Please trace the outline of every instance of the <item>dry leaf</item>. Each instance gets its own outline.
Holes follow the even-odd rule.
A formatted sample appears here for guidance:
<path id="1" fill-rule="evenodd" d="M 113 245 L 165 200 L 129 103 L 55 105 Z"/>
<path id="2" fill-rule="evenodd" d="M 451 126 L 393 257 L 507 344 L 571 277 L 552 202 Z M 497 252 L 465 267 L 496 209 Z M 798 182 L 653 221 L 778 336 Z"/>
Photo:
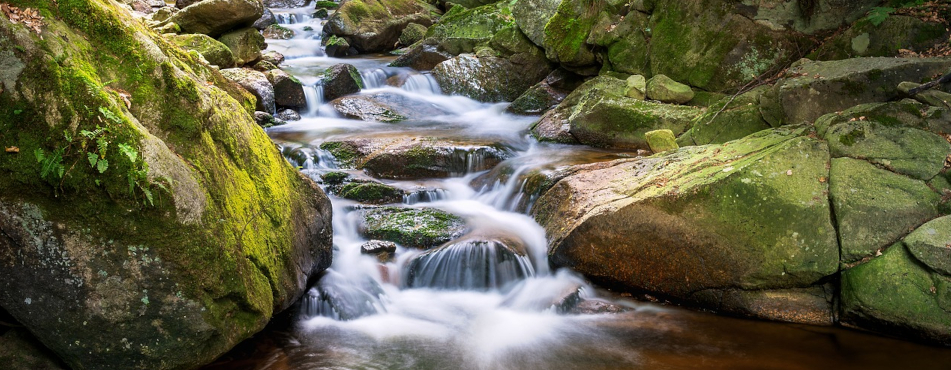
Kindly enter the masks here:
<path id="1" fill-rule="evenodd" d="M 15 146 L 11 146 L 13 147 L 7 147 L 5 150 L 6 153 L 10 153 L 12 154 L 19 153 L 19 148 Z"/>

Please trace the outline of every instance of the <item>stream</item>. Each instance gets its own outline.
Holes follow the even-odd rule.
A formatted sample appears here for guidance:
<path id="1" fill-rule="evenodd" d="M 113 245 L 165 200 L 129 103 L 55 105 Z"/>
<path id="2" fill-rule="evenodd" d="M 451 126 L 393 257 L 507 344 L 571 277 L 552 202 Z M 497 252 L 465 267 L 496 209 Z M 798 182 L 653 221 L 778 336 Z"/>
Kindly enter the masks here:
<path id="1" fill-rule="evenodd" d="M 367 239 L 360 230 L 365 205 L 329 194 L 333 204 L 334 262 L 292 312 L 205 369 L 675 369 L 696 368 L 712 369 L 917 368 L 926 369 L 951 367 L 951 349 L 931 347 L 840 328 L 787 324 L 730 318 L 657 303 L 638 302 L 597 288 L 572 271 L 550 269 L 546 258 L 547 242 L 544 229 L 528 215 L 536 197 L 528 185 L 529 175 L 548 174 L 566 166 L 636 156 L 578 146 L 539 143 L 528 135 L 528 127 L 538 118 L 505 114 L 507 103 L 485 104 L 463 97 L 443 95 L 433 77 L 407 68 L 386 67 L 392 56 L 364 56 L 342 59 L 325 57 L 320 45 L 321 19 L 312 19 L 310 8 L 273 10 L 282 25 L 297 32 L 291 40 L 268 40 L 269 48 L 287 56 L 281 67 L 304 83 L 309 108 L 301 110 L 302 119 L 266 130 L 291 163 L 318 182 L 328 172 L 341 171 L 358 180 L 377 181 L 405 190 L 403 201 L 389 206 L 442 210 L 465 219 L 467 233 L 430 252 L 398 245 L 393 259 L 382 265 L 375 256 L 360 253 Z M 324 142 L 350 140 L 411 141 L 428 140 L 450 149 L 461 166 L 447 178 L 415 180 L 376 179 L 345 166 L 320 147 Z M 360 94 L 391 94 L 444 113 L 398 123 L 369 122 L 344 118 L 325 102 L 319 83 L 324 70 L 337 63 L 350 63 L 360 70 L 366 87 Z M 490 169 L 484 151 L 474 150 L 488 144 L 507 153 L 503 161 Z M 394 81 L 404 81 L 399 88 L 388 85 Z"/>

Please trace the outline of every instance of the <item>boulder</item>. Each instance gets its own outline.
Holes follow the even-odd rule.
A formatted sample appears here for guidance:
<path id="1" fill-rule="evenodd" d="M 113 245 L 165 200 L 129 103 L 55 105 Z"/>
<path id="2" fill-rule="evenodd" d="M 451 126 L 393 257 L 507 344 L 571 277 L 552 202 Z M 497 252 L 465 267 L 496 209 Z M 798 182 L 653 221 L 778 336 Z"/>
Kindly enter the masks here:
<path id="1" fill-rule="evenodd" d="M 274 89 L 267 77 L 264 73 L 245 68 L 233 68 L 221 70 L 221 74 L 226 78 L 236 83 L 249 92 L 258 99 L 255 106 L 256 110 L 272 114 L 276 110 L 274 93 Z"/>
<path id="2" fill-rule="evenodd" d="M 538 199 L 532 214 L 550 235 L 549 256 L 553 267 L 568 267 L 598 282 L 632 291 L 648 292 L 718 310 L 751 311 L 752 302 L 763 302 L 770 297 L 770 292 L 792 289 L 813 289 L 838 271 L 839 254 L 836 230 L 832 223 L 831 208 L 827 199 L 828 183 L 820 180 L 828 175 L 829 151 L 821 141 L 803 135 L 801 130 L 772 129 L 721 145 L 682 148 L 666 155 L 616 161 L 584 166 L 559 181 Z M 830 317 L 831 303 L 802 305 L 807 308 L 792 317 Z M 725 299 L 727 291 L 764 292 L 756 300 Z M 783 300 L 783 293 L 772 299 Z M 782 302 L 772 301 L 774 308 Z"/>
<path id="3" fill-rule="evenodd" d="M 399 40 L 399 44 L 406 46 L 410 46 L 423 39 L 427 31 L 427 27 L 423 25 L 415 23 L 410 23 L 404 29 L 400 35 Z"/>
<path id="4" fill-rule="evenodd" d="M 770 87 L 764 86 L 734 97 L 725 97 L 710 105 L 706 112 L 697 119 L 689 130 L 677 138 L 678 144 L 682 146 L 714 144 L 719 144 L 738 139 L 772 127 L 762 118 L 759 102 L 761 95 Z M 697 101 L 696 97 L 691 104 Z"/>
<path id="5" fill-rule="evenodd" d="M 184 32 L 205 34 L 216 38 L 227 31 L 236 28 L 250 26 L 264 15 L 264 6 L 260 0 L 203 0 L 190 5 L 171 16 L 168 21 L 179 25 Z"/>
<path id="6" fill-rule="evenodd" d="M 545 33 L 545 26 L 549 20 L 555 15 L 562 0 L 519 0 L 511 7 L 511 12 L 517 25 L 532 42 L 537 46 L 544 47 Z"/>
<path id="7" fill-rule="evenodd" d="M 900 97 L 899 84 L 904 81 L 916 81 L 929 80 L 935 75 L 941 75 L 951 68 L 951 58 L 854 58 L 838 61 L 814 62 L 806 62 L 788 70 L 786 75 L 791 76 L 779 82 L 761 98 L 761 109 L 764 119 L 772 125 L 810 123 L 825 114 L 845 110 L 859 104 L 890 101 Z"/>
<path id="8" fill-rule="evenodd" d="M 402 94 L 385 92 L 368 95 L 352 95 L 334 99 L 330 104 L 339 113 L 347 117 L 368 121 L 385 122 L 389 123 L 407 120 L 424 120 L 434 116 L 440 116 L 448 113 L 428 102 L 412 99 Z"/>
<path id="9" fill-rule="evenodd" d="M 368 238 L 395 242 L 403 246 L 422 249 L 429 249 L 440 245 L 463 235 L 467 230 L 464 220 L 459 217 L 438 209 L 425 208 L 379 207 L 362 211 L 362 221 L 359 228 L 360 234 Z"/>
<path id="10" fill-rule="evenodd" d="M 324 98 L 327 100 L 333 100 L 343 96 L 358 93 L 364 86 L 360 72 L 352 65 L 340 63 L 332 66 L 325 71 L 322 81 L 324 92 Z"/>
<path id="11" fill-rule="evenodd" d="M 558 63 L 561 67 L 583 75 L 596 75 L 598 71 L 598 62 L 593 51 L 593 46 L 586 43 L 592 29 L 602 11 L 610 13 L 616 12 L 614 5 L 610 2 L 605 1 L 597 2 L 584 2 L 564 0 L 559 4 L 555 13 L 544 25 L 543 45 L 547 58 Z M 541 8 L 539 16 L 547 14 L 547 8 Z M 540 1 L 540 5 L 547 5 Z"/>
<path id="12" fill-rule="evenodd" d="M 510 24 L 510 20 L 507 15 L 508 9 L 507 3 L 501 2 L 494 4 L 482 6 L 476 8 L 454 7 L 441 17 L 439 22 L 429 28 L 424 37 L 437 44 L 440 50 L 455 55 L 474 52 L 476 46 L 489 41 L 497 33 Z"/>
<path id="13" fill-rule="evenodd" d="M 301 119 L 300 114 L 296 111 L 292 109 L 283 109 L 278 111 L 274 118 L 284 121 L 297 121 Z"/>
<path id="14" fill-rule="evenodd" d="M 329 151 L 337 160 L 341 166 L 362 169 L 370 175 L 377 178 L 404 180 L 458 176 L 473 172 L 488 170 L 512 155 L 502 144 L 489 142 L 457 142 L 445 139 L 429 138 L 373 138 L 371 139 L 355 139 L 339 141 L 329 141 L 321 144 L 320 148 Z"/>
<path id="15" fill-rule="evenodd" d="M 395 187 L 375 182 L 352 182 L 343 186 L 336 194 L 342 198 L 353 200 L 367 204 L 378 204 L 401 203 L 403 199 L 404 191 Z"/>
<path id="16" fill-rule="evenodd" d="M 676 142 L 676 138 L 671 130 L 665 129 L 660 130 L 649 131 L 644 134 L 650 150 L 654 153 L 660 153 L 671 150 L 675 150 L 679 148 L 678 144 Z"/>
<path id="17" fill-rule="evenodd" d="M 269 8 L 265 8 L 262 16 L 252 24 L 253 28 L 263 31 L 268 27 L 272 25 L 277 25 L 277 20 L 273 13 Z"/>
<path id="18" fill-rule="evenodd" d="M 273 70 L 277 70 L 278 68 L 277 66 L 267 61 L 260 60 L 252 64 L 250 69 L 264 73 Z"/>
<path id="19" fill-rule="evenodd" d="M 266 27 L 262 32 L 263 37 L 267 39 L 272 39 L 285 40 L 293 38 L 295 35 L 294 31 L 277 24 L 273 24 Z"/>
<path id="20" fill-rule="evenodd" d="M 603 16 L 595 27 L 588 39 L 589 43 L 606 48 L 606 67 L 619 72 L 637 75 L 651 76 L 650 53 L 650 47 L 651 31 L 649 23 L 650 19 L 649 15 L 638 11 L 631 11 L 622 19 L 607 18 Z"/>
<path id="21" fill-rule="evenodd" d="M 658 74 L 647 81 L 645 94 L 648 98 L 665 103 L 682 104 L 686 103 L 694 98 L 694 93 L 689 86 L 679 83 L 662 74 Z"/>
<path id="22" fill-rule="evenodd" d="M 599 76 L 585 82 L 578 87 L 553 109 L 545 113 L 533 127 L 532 132 L 535 137 L 542 141 L 558 142 L 568 144 L 577 144 L 579 140 L 570 133 L 571 127 L 569 120 L 578 104 L 585 95 L 612 95 L 625 96 L 627 89 L 622 80 L 608 76 Z"/>
<path id="23" fill-rule="evenodd" d="M 253 62 L 259 59 L 267 45 L 264 38 L 257 29 L 249 27 L 229 32 L 221 36 L 218 40 L 232 51 L 237 65 L 242 66 Z"/>
<path id="24" fill-rule="evenodd" d="M 224 69 L 235 67 L 235 59 L 233 54 L 229 48 L 220 42 L 204 34 L 187 34 L 185 35 L 177 35 L 171 38 L 174 43 L 187 50 L 192 50 L 196 51 L 211 64 Z"/>
<path id="25" fill-rule="evenodd" d="M 926 265 L 930 269 L 942 275 L 951 277 L 951 233 L 951 216 L 943 216 L 922 225 L 903 239 L 903 242 L 913 256 L 919 261 Z"/>
<path id="26" fill-rule="evenodd" d="M 840 320 L 843 325 L 866 329 L 946 346 L 951 345 L 951 283 L 951 277 L 933 271 L 916 259 L 901 242 L 886 249 L 881 256 L 842 272 L 841 279 L 841 307 Z"/>
<path id="27" fill-rule="evenodd" d="M 163 7 L 150 14 L 149 17 L 152 21 L 157 22 L 163 22 L 167 20 L 179 9 L 172 7 Z"/>
<path id="28" fill-rule="evenodd" d="M 544 80 L 536 84 L 530 88 L 515 100 L 512 103 L 507 109 L 508 112 L 518 114 L 538 114 L 543 113 L 555 107 L 567 97 L 569 93 L 578 87 L 584 82 L 581 77 L 573 73 L 563 69 L 556 69 L 549 74 Z"/>
<path id="29" fill-rule="evenodd" d="M 0 37 L 0 58 L 3 62 L 3 104 L 22 108 L 22 115 L 0 115 L 0 132 L 23 152 L 0 156 L 0 189 L 0 306 L 72 369 L 192 369 L 204 366 L 265 327 L 273 315 L 292 306 L 308 288 L 308 278 L 331 265 L 331 204 L 314 182 L 289 165 L 251 116 L 254 98 L 211 68 L 187 54 L 109 0 L 37 2 L 45 10 L 43 24 L 56 32 L 44 32 L 42 40 L 1 17 L 0 34 L 18 37 Z M 95 168 L 87 160 L 93 148 L 80 149 L 80 131 L 96 132 L 98 126 L 108 126 L 109 134 L 96 137 L 108 143 L 108 150 L 99 152 Z M 62 164 L 78 163 L 69 170 L 40 173 L 36 153 L 47 159 L 72 143 L 75 152 L 61 152 Z M 56 168 L 57 159 L 46 162 Z"/>
<path id="30" fill-rule="evenodd" d="M 809 55 L 809 59 L 822 60 L 838 60 L 859 57 L 894 57 L 899 55 L 899 49 L 903 49 L 920 52 L 926 51 L 937 44 L 948 40 L 948 32 L 945 25 L 941 22 L 930 22 L 911 16 L 893 14 L 885 18 L 881 24 L 875 25 L 865 20 L 854 22 L 851 27 L 844 31 L 831 37 Z"/>
<path id="31" fill-rule="evenodd" d="M 359 51 L 351 46 L 349 42 L 345 39 L 331 35 L 332 36 L 323 38 L 321 42 L 324 47 L 324 51 L 327 56 L 339 58 L 359 54 Z"/>
<path id="32" fill-rule="evenodd" d="M 401 55 L 389 65 L 395 67 L 409 67 L 419 71 L 426 71 L 431 70 L 441 63 L 451 58 L 453 55 L 438 50 L 436 46 L 423 44 L 419 44 L 409 49 L 405 54 Z"/>
<path id="33" fill-rule="evenodd" d="M 396 45 L 403 30 L 409 23 L 416 23 L 427 27 L 433 24 L 432 16 L 437 10 L 427 2 L 416 0 L 349 0 L 342 3 L 339 8 L 327 21 L 323 30 L 326 35 L 333 35 L 344 39 L 360 53 L 370 53 L 391 50 Z"/>
<path id="34" fill-rule="evenodd" d="M 264 74 L 273 87 L 274 91 L 274 98 L 277 106 L 299 108 L 303 108 L 308 107 L 304 93 L 303 87 L 300 81 L 279 69 L 271 69 Z"/>

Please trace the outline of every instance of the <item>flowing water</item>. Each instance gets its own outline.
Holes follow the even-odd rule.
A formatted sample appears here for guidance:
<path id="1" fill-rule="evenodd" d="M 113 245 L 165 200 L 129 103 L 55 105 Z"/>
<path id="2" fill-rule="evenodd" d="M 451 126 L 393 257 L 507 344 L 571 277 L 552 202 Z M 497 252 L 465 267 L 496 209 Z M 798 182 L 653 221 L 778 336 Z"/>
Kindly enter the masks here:
<path id="1" fill-rule="evenodd" d="M 304 82 L 309 106 L 301 120 L 267 130 L 293 165 L 319 182 L 323 173 L 343 170 L 358 179 L 372 180 L 366 173 L 346 168 L 320 147 L 321 142 L 345 140 L 430 140 L 452 151 L 452 163 L 458 163 L 449 178 L 406 181 L 375 179 L 407 191 L 399 207 L 440 209 L 464 218 L 469 231 L 431 252 L 398 246 L 393 259 L 384 264 L 360 251 L 367 240 L 359 231 L 365 206 L 333 196 L 334 262 L 288 317 L 208 367 L 212 369 L 664 369 L 695 368 L 750 369 L 873 368 L 948 368 L 951 364 L 951 350 L 918 345 L 842 329 L 739 320 L 651 303 L 636 302 L 607 294 L 569 270 L 550 271 L 546 258 L 545 231 L 528 215 L 538 194 L 531 180 L 549 175 L 566 166 L 633 156 L 588 148 L 538 143 L 525 134 L 534 118 L 505 114 L 505 104 L 486 104 L 442 94 L 431 76 L 408 69 L 385 67 L 393 58 L 384 56 L 338 59 L 325 57 L 320 47 L 321 20 L 310 17 L 311 9 L 274 10 L 280 22 L 298 33 L 292 40 L 269 40 L 270 49 L 286 54 L 283 68 Z M 318 79 L 324 68 L 343 62 L 357 66 L 367 86 L 361 94 L 392 93 L 444 113 L 392 124 L 344 119 L 325 103 Z M 484 149 L 488 142 L 508 158 L 492 167 Z"/>

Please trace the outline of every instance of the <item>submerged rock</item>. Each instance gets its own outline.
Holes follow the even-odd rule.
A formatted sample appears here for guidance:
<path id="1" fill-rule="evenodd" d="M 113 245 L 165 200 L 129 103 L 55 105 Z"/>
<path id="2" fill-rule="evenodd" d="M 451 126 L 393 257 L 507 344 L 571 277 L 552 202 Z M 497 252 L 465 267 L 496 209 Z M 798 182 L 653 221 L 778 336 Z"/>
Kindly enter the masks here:
<path id="1" fill-rule="evenodd" d="M 288 308 L 305 292 L 308 277 L 329 266 L 331 257 L 330 203 L 314 183 L 289 165 L 252 118 L 253 97 L 216 71 L 179 50 L 113 2 L 102 0 L 78 1 L 38 2 L 45 12 L 42 40 L 7 20 L 0 21 L 0 34 L 21 36 L 0 38 L 4 80 L 3 102 L 23 109 L 23 115 L 0 115 L 0 129 L 24 154 L 6 154 L 0 161 L 2 198 L 0 209 L 0 306 L 73 369 L 198 369 L 264 328 L 274 314 Z M 63 130 L 71 132 L 77 152 L 63 153 L 64 163 L 83 162 L 56 175 L 39 173 L 35 153 L 53 153 L 69 144 Z M 108 134 L 96 137 L 107 142 L 109 150 L 98 152 L 97 167 L 89 166 L 87 150 L 79 150 L 80 131 L 97 131 L 97 126 L 108 126 Z M 190 8 L 222 2 L 212 0 L 194 4 Z M 130 94 L 128 104 L 119 92 Z"/>
<path id="2" fill-rule="evenodd" d="M 358 70 L 352 65 L 342 63 L 334 65 L 325 71 L 322 82 L 324 90 L 324 98 L 327 100 L 333 100 L 343 96 L 357 93 L 365 86 Z"/>
<path id="3" fill-rule="evenodd" d="M 222 69 L 233 68 L 236 62 L 233 53 L 227 46 L 216 40 L 206 35 L 200 34 L 188 34 L 186 35 L 177 35 L 171 38 L 174 43 L 187 50 L 193 50 L 198 52 L 210 64 L 215 65 Z"/>
<path id="4" fill-rule="evenodd" d="M 252 27 L 262 31 L 272 25 L 277 25 L 277 20 L 272 11 L 267 7 L 266 7 L 262 16 L 252 24 Z"/>
<path id="5" fill-rule="evenodd" d="M 363 254 L 376 256 L 378 260 L 382 263 L 390 262 L 392 260 L 398 246 L 393 242 L 377 240 L 371 240 L 361 245 L 361 253 Z"/>
<path id="6" fill-rule="evenodd" d="M 264 7 L 261 1 L 257 0 L 203 0 L 190 5 L 171 16 L 168 21 L 179 25 L 184 32 L 205 34 L 212 37 L 216 37 L 234 28 L 250 26 L 264 15 Z"/>
<path id="7" fill-rule="evenodd" d="M 426 208 L 381 207 L 368 209 L 362 212 L 363 220 L 359 229 L 361 234 L 368 238 L 391 241 L 407 247 L 423 249 L 429 249 L 440 245 L 463 235 L 468 229 L 463 220 L 459 217 L 438 209 Z"/>

